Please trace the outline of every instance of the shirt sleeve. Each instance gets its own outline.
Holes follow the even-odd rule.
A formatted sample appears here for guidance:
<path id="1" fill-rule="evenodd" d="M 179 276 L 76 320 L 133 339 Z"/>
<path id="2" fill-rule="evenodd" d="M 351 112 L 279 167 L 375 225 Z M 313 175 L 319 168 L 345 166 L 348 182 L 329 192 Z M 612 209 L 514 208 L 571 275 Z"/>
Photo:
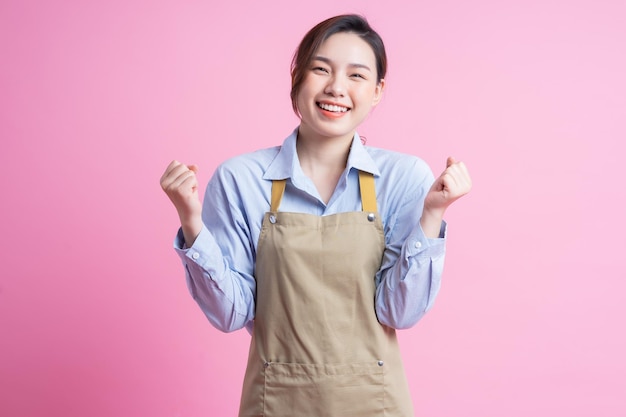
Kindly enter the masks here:
<path id="1" fill-rule="evenodd" d="M 390 217 L 385 231 L 386 245 L 381 268 L 376 277 L 376 313 L 381 324 L 397 329 L 409 328 L 416 324 L 432 306 L 440 288 L 445 256 L 445 244 L 447 225 L 443 221 L 439 238 L 427 238 L 422 229 L 420 223 L 424 199 L 434 180 L 433 174 L 424 162 L 419 161 L 413 168 L 414 172 L 407 173 L 406 178 L 413 178 L 417 181 L 401 189 L 405 196 L 402 202 Z"/>
<path id="2" fill-rule="evenodd" d="M 184 238 L 180 229 L 175 239 L 174 246 L 184 266 L 188 288 L 192 296 L 213 326 L 222 331 L 229 332 L 246 327 L 251 332 L 254 318 L 256 283 L 253 275 L 254 267 L 254 246 L 251 242 L 249 229 L 234 186 L 230 189 L 224 177 L 229 174 L 219 169 L 207 186 L 203 204 L 202 216 L 204 225 L 202 230 L 190 248 L 184 247 Z"/>

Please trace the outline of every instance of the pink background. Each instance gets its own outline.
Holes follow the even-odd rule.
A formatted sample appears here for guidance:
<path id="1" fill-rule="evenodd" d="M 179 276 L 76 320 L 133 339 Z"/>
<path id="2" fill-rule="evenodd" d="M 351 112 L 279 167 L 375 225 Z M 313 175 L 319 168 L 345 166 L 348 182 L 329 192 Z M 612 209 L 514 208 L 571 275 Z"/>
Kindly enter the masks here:
<path id="1" fill-rule="evenodd" d="M 322 19 L 343 12 L 364 13 L 386 41 L 390 61 L 386 97 L 360 130 L 370 144 L 419 155 L 439 174 L 449 153 L 466 162 L 473 173 L 474 191 L 450 209 L 448 255 L 443 288 L 435 308 L 414 328 L 400 334 L 417 415 L 433 417 L 626 416 L 625 303 L 626 282 L 623 155 L 626 137 L 626 2 L 618 0 L 341 1 L 214 2 L 161 0 L 67 1 L 4 0 L 0 5 L 1 268 L 0 273 L 0 416 L 232 416 L 236 413 L 249 338 L 245 331 L 225 335 L 213 329 L 187 293 L 182 268 L 170 245 L 177 227 L 176 213 L 160 189 L 158 179 L 171 158 L 199 164 L 203 186 L 222 159 L 279 143 L 298 123 L 290 108 L 288 69 L 292 53 L 305 31 Z"/>

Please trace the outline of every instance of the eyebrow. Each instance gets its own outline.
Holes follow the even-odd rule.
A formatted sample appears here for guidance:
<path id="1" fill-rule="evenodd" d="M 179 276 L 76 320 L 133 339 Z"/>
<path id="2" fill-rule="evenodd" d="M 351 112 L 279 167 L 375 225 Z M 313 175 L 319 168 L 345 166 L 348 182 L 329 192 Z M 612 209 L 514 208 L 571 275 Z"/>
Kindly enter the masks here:
<path id="1" fill-rule="evenodd" d="M 366 65 L 358 63 L 350 63 L 349 66 L 355 68 L 361 68 L 367 70 L 371 72 L 371 69 Z M 321 56 L 314 56 L 313 59 L 314 60 L 320 61 L 326 63 L 330 65 L 332 62 L 331 60 L 325 57 Z"/>

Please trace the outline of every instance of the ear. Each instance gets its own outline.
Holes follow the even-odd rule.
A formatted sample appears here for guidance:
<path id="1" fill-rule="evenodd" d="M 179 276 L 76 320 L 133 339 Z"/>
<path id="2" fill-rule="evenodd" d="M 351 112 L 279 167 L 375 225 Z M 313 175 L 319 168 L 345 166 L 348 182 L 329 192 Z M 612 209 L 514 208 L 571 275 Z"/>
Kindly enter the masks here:
<path id="1" fill-rule="evenodd" d="M 385 85 L 385 80 L 381 79 L 377 85 L 375 90 L 374 97 L 372 104 L 372 106 L 376 106 L 381 100 L 382 98 Z"/>

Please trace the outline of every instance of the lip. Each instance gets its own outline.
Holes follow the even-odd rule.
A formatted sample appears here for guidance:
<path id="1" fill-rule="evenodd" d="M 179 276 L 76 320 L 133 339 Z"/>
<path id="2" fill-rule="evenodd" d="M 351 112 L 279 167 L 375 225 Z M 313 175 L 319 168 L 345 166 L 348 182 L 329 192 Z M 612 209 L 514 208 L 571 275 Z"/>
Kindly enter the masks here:
<path id="1" fill-rule="evenodd" d="M 322 115 L 328 118 L 335 119 L 341 118 L 347 114 L 351 111 L 350 107 L 340 103 L 324 100 L 316 101 L 315 103 L 318 110 Z M 320 104 L 342 107 L 348 109 L 344 112 L 332 112 L 324 109 L 320 107 Z"/>
<path id="2" fill-rule="evenodd" d="M 323 104 L 341 107 L 347 108 L 349 110 L 351 109 L 351 107 L 341 103 L 325 100 L 318 100 L 320 101 L 316 101 L 316 105 Z"/>

